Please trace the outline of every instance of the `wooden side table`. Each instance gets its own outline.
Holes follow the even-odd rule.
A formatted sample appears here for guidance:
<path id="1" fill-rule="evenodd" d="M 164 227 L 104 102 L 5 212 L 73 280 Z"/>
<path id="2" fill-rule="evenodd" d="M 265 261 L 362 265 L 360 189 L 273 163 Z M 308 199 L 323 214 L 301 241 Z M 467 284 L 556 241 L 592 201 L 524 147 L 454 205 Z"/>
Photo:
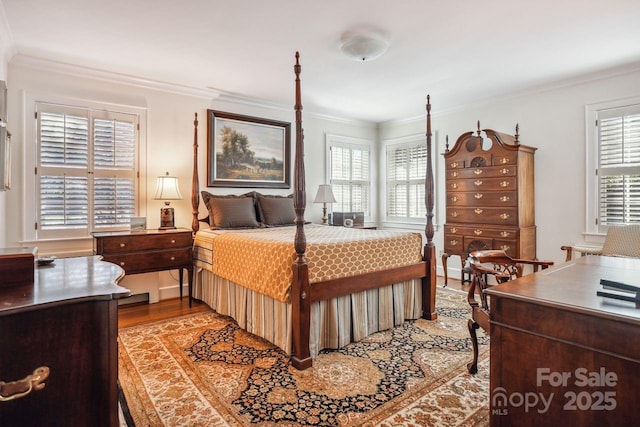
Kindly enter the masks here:
<path id="1" fill-rule="evenodd" d="M 192 253 L 192 230 L 184 228 L 162 230 L 126 231 L 93 233 L 94 241 L 94 253 L 103 256 L 104 260 L 114 263 L 122 267 L 126 274 L 135 274 L 168 270 L 179 269 L 179 290 L 181 300 L 183 293 L 182 287 L 183 279 L 183 268 L 188 271 L 188 287 L 189 307 L 192 303 L 193 270 Z"/>

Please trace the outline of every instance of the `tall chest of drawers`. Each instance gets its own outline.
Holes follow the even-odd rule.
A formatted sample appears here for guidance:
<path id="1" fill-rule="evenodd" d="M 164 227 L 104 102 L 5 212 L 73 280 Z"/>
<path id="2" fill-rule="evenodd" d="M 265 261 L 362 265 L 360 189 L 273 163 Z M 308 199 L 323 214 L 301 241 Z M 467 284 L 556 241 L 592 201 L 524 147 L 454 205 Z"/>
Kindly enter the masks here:
<path id="1" fill-rule="evenodd" d="M 515 136 L 487 129 L 479 130 L 462 134 L 451 149 L 447 148 L 444 154 L 446 179 L 446 222 L 444 230 L 444 252 L 442 258 L 446 283 L 447 277 L 447 259 L 453 255 L 460 256 L 463 263 L 463 274 L 466 268 L 465 261 L 471 251 L 487 249 L 503 249 L 510 257 L 534 259 L 536 255 L 536 236 L 534 194 L 534 155 L 536 148 L 520 144 L 517 126 Z"/>

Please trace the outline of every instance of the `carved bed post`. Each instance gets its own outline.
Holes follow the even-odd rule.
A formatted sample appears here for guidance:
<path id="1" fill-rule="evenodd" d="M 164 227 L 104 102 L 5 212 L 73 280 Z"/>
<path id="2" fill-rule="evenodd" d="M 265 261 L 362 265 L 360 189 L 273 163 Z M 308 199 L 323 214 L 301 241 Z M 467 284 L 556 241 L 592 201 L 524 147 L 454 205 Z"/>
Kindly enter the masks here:
<path id="1" fill-rule="evenodd" d="M 197 113 L 195 113 L 194 126 L 193 158 L 193 164 L 192 187 L 191 195 L 192 213 L 192 229 L 194 236 L 199 229 L 198 213 L 199 203 L 199 190 L 198 167 L 198 135 L 197 131 L 198 123 Z"/>
<path id="2" fill-rule="evenodd" d="M 309 347 L 310 309 L 310 287 L 308 277 L 308 266 L 305 258 L 306 244 L 306 238 L 304 230 L 304 215 L 306 204 L 304 157 L 304 138 L 302 124 L 302 105 L 301 101 L 299 52 L 295 52 L 296 63 L 294 67 L 295 78 L 295 98 L 296 132 L 294 174 L 294 194 L 293 199 L 294 205 L 296 230 L 294 244 L 297 257 L 292 266 L 293 272 L 293 280 L 291 290 L 293 341 L 293 350 L 291 358 L 292 365 L 297 369 L 305 369 L 312 366 Z"/>
<path id="3" fill-rule="evenodd" d="M 434 230 L 433 222 L 434 196 L 434 182 L 432 162 L 432 153 L 431 110 L 430 97 L 428 94 L 426 108 L 427 112 L 426 131 L 427 157 L 427 167 L 425 185 L 425 193 L 426 213 L 427 221 L 425 229 L 425 233 L 427 241 L 424 247 L 423 254 L 423 259 L 426 263 L 427 273 L 426 277 L 422 277 L 422 300 L 423 318 L 431 320 L 435 320 L 437 316 L 435 309 L 436 285 L 436 249 L 433 242 Z"/>

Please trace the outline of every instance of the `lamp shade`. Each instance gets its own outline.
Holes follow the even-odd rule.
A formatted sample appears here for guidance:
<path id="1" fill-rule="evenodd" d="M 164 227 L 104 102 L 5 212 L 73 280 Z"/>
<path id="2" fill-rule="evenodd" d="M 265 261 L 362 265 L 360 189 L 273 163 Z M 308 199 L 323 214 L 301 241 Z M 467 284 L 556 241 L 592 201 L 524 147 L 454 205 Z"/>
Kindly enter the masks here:
<path id="1" fill-rule="evenodd" d="M 325 185 L 320 185 L 314 200 L 314 203 L 335 203 L 336 200 L 331 189 L 331 185 Z"/>
<path id="2" fill-rule="evenodd" d="M 165 176 L 159 176 L 157 180 L 156 192 L 154 198 L 156 200 L 182 200 L 183 198 L 179 190 L 178 181 L 177 177 L 170 176 L 168 171 Z"/>

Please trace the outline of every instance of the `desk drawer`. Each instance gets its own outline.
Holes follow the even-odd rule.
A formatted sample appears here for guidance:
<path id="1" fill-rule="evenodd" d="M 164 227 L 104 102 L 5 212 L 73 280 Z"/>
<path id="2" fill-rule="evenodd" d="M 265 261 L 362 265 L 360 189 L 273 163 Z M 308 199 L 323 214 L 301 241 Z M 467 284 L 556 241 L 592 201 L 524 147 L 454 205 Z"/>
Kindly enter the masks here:
<path id="1" fill-rule="evenodd" d="M 145 234 L 135 235 L 135 234 L 119 236 L 102 237 L 102 253 L 105 254 L 129 252 L 146 250 L 163 249 L 191 247 L 191 232 L 184 233 L 174 233 L 151 235 Z"/>
<path id="2" fill-rule="evenodd" d="M 152 251 L 141 253 L 137 253 L 104 255 L 104 260 L 114 263 L 120 266 L 124 269 L 126 274 L 131 274 L 180 268 L 186 268 L 190 266 L 192 258 L 191 252 L 191 248 L 186 249 L 172 250 Z"/>

